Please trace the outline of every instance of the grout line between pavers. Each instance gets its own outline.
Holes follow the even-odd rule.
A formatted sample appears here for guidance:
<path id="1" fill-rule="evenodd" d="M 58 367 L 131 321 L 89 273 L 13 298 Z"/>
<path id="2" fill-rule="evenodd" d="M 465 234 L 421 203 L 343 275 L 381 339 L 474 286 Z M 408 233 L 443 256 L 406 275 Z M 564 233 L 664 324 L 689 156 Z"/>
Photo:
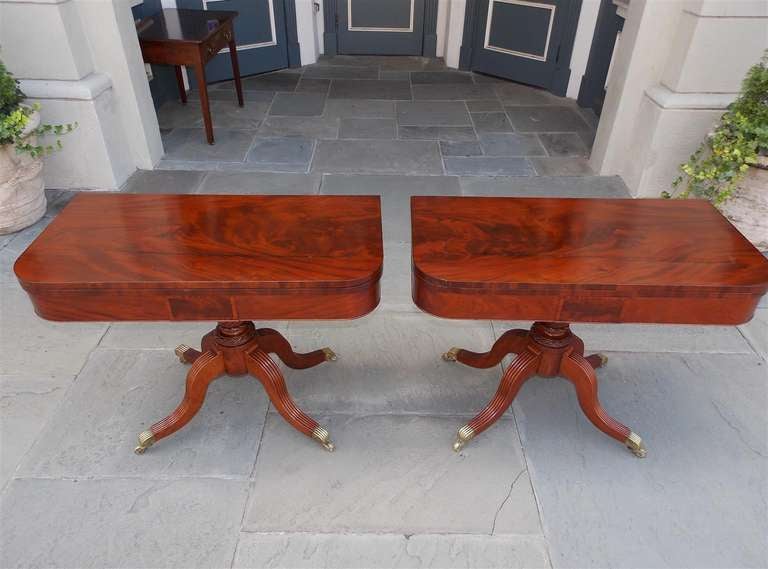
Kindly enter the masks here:
<path id="1" fill-rule="evenodd" d="M 38 443 L 52 418 L 56 415 L 67 399 L 68 393 L 90 360 L 92 355 L 107 333 L 112 324 L 106 326 L 104 331 L 94 346 L 85 357 L 82 364 L 65 389 L 57 404 L 50 411 L 46 420 L 31 443 L 23 454 L 19 458 L 13 473 L 8 478 L 0 490 L 0 497 L 2 497 L 8 488 L 13 480 L 17 479 L 16 474 L 28 455 Z"/>

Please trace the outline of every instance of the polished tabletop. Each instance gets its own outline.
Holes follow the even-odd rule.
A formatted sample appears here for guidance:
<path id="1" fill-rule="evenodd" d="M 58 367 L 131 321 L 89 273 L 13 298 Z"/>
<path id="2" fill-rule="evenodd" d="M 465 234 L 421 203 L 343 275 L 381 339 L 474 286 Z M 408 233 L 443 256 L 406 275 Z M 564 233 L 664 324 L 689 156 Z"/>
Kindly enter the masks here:
<path id="1" fill-rule="evenodd" d="M 237 16 L 237 11 L 218 11 L 178 9 L 164 9 L 141 21 L 138 31 L 139 41 L 160 41 L 201 43 L 216 32 L 220 24 Z"/>
<path id="2" fill-rule="evenodd" d="M 717 321 L 728 320 L 729 305 L 734 310 L 733 319 L 744 318 L 738 300 L 748 299 L 753 305 L 768 288 L 768 261 L 709 203 L 697 200 L 456 197 L 417 197 L 412 198 L 413 265 L 416 301 L 427 305 L 430 312 L 446 316 L 469 317 L 473 310 L 466 306 L 452 310 L 444 297 L 439 303 L 425 299 L 428 292 L 462 291 L 467 302 L 471 294 L 489 293 L 513 295 L 549 296 L 554 302 L 540 309 L 518 305 L 495 311 L 491 305 L 476 309 L 479 314 L 508 318 L 564 318 L 563 305 L 577 301 L 581 306 L 576 315 L 588 321 L 707 321 L 706 315 L 683 314 L 683 307 L 691 307 L 690 299 L 702 299 L 699 308 L 712 307 L 717 296 L 732 295 L 712 317 Z M 611 297 L 677 298 L 681 313 L 662 315 L 641 315 L 639 305 L 630 310 L 621 302 L 606 302 Z"/>
<path id="3" fill-rule="evenodd" d="M 220 307 L 238 303 L 229 297 L 247 294 L 276 297 L 275 306 L 265 305 L 267 315 L 280 311 L 279 300 L 289 301 L 291 293 L 301 296 L 307 304 L 313 296 L 361 292 L 378 301 L 378 283 L 382 268 L 382 244 L 379 196 L 146 195 L 85 192 L 78 194 L 17 260 L 14 270 L 23 287 L 37 300 L 56 307 L 56 319 L 94 319 L 109 314 L 116 319 L 166 319 L 166 315 L 151 307 L 150 298 L 156 296 L 160 304 L 183 291 L 218 315 Z M 56 302 L 66 292 L 78 293 L 84 307 L 88 294 L 129 295 L 132 302 L 145 305 L 144 309 L 112 302 L 96 308 L 83 308 L 83 315 Z M 177 308 L 171 319 L 192 319 L 196 309 L 188 303 Z M 200 309 L 199 319 L 207 319 L 210 312 Z M 240 313 L 226 316 L 246 317 Z"/>

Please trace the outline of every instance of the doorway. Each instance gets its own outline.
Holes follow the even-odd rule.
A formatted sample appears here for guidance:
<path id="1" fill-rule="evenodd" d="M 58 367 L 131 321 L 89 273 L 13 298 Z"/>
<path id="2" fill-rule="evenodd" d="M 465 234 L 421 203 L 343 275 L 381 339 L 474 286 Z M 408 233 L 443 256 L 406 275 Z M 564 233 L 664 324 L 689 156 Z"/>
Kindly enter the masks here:
<path id="1" fill-rule="evenodd" d="M 468 0 L 465 15 L 464 33 L 461 52 L 460 68 L 500 77 L 514 81 L 543 88 L 559 96 L 565 96 L 570 75 L 569 63 L 571 58 L 582 0 Z"/>
<path id="2" fill-rule="evenodd" d="M 436 35 L 438 0 L 324 0 L 324 21 L 325 27 L 324 42 L 325 54 L 331 56 L 339 54 L 358 55 L 402 55 L 434 57 L 436 52 Z"/>

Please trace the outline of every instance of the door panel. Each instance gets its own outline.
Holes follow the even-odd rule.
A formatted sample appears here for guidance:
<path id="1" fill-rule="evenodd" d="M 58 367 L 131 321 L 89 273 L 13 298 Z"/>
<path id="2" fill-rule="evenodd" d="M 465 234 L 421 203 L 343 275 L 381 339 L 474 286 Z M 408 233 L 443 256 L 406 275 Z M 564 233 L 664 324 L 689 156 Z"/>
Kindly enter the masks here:
<path id="1" fill-rule="evenodd" d="M 421 55 L 423 46 L 424 0 L 338 0 L 338 52 L 344 54 L 403 55 Z"/>
<path id="2" fill-rule="evenodd" d="M 477 26 L 471 66 L 473 70 L 545 88 L 551 89 L 556 80 L 555 74 L 561 67 L 558 60 L 566 23 L 570 24 L 569 14 L 570 4 L 577 0 L 483 0 L 478 5 Z"/>
<path id="3" fill-rule="evenodd" d="M 288 62 L 284 7 L 283 0 L 177 0 L 178 6 L 182 8 L 217 10 L 232 10 L 240 13 L 234 22 L 235 36 L 238 52 L 238 57 L 241 75 L 249 75 L 288 67 Z M 206 77 L 209 83 L 233 78 L 229 50 L 223 50 L 206 65 Z M 194 83 L 192 76 L 189 80 Z"/>

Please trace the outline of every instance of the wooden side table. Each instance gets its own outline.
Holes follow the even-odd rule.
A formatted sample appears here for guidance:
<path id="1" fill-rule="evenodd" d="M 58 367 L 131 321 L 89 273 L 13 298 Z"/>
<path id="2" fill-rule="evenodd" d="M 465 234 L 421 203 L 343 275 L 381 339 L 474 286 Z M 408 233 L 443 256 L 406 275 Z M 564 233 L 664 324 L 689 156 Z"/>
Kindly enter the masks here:
<path id="1" fill-rule="evenodd" d="M 252 320 L 343 319 L 361 317 L 378 305 L 383 253 L 379 196 L 265 196 L 112 194 L 85 192 L 77 195 L 17 260 L 14 271 L 42 318 L 60 321 L 171 321 L 218 320 L 218 325 L 202 339 L 201 351 L 181 344 L 175 351 L 182 363 L 190 364 L 184 397 L 175 411 L 139 435 L 138 453 L 186 425 L 201 408 L 210 382 L 222 375 L 252 374 L 262 383 L 273 405 L 293 427 L 333 450 L 328 431 L 298 407 L 289 394 L 282 373 L 268 354 L 274 353 L 290 368 L 305 369 L 336 358 L 330 347 L 303 354 L 295 353 L 286 339 L 272 328 L 256 328 Z"/>
<path id="2" fill-rule="evenodd" d="M 165 9 L 143 20 L 138 27 L 138 35 L 144 61 L 151 64 L 165 64 L 174 66 L 182 104 L 188 103 L 184 86 L 181 66 L 185 65 L 194 68 L 198 86 L 207 142 L 214 145 L 214 138 L 205 71 L 205 66 L 221 49 L 229 48 L 239 107 L 244 105 L 233 23 L 238 13 L 233 11 L 212 11 L 177 9 Z"/>
<path id="3" fill-rule="evenodd" d="M 505 412 L 524 383 L 533 376 L 563 376 L 574 383 L 582 411 L 599 430 L 627 445 L 640 458 L 647 452 L 640 436 L 607 414 L 598 400 L 596 369 L 608 362 L 601 354 L 584 357 L 584 342 L 570 331 L 569 322 L 588 322 L 734 325 L 749 321 L 761 296 L 768 290 L 768 262 L 710 203 L 694 200 L 543 199 L 463 197 L 413 197 L 412 204 L 413 268 L 413 297 L 416 304 L 428 313 L 447 318 L 514 320 L 534 320 L 531 330 L 511 330 L 504 333 L 487 353 L 477 353 L 453 347 L 442 357 L 479 369 L 498 365 L 509 353 L 517 356 L 506 368 L 495 396 L 479 414 L 458 430 L 454 451 L 489 427 Z"/>

